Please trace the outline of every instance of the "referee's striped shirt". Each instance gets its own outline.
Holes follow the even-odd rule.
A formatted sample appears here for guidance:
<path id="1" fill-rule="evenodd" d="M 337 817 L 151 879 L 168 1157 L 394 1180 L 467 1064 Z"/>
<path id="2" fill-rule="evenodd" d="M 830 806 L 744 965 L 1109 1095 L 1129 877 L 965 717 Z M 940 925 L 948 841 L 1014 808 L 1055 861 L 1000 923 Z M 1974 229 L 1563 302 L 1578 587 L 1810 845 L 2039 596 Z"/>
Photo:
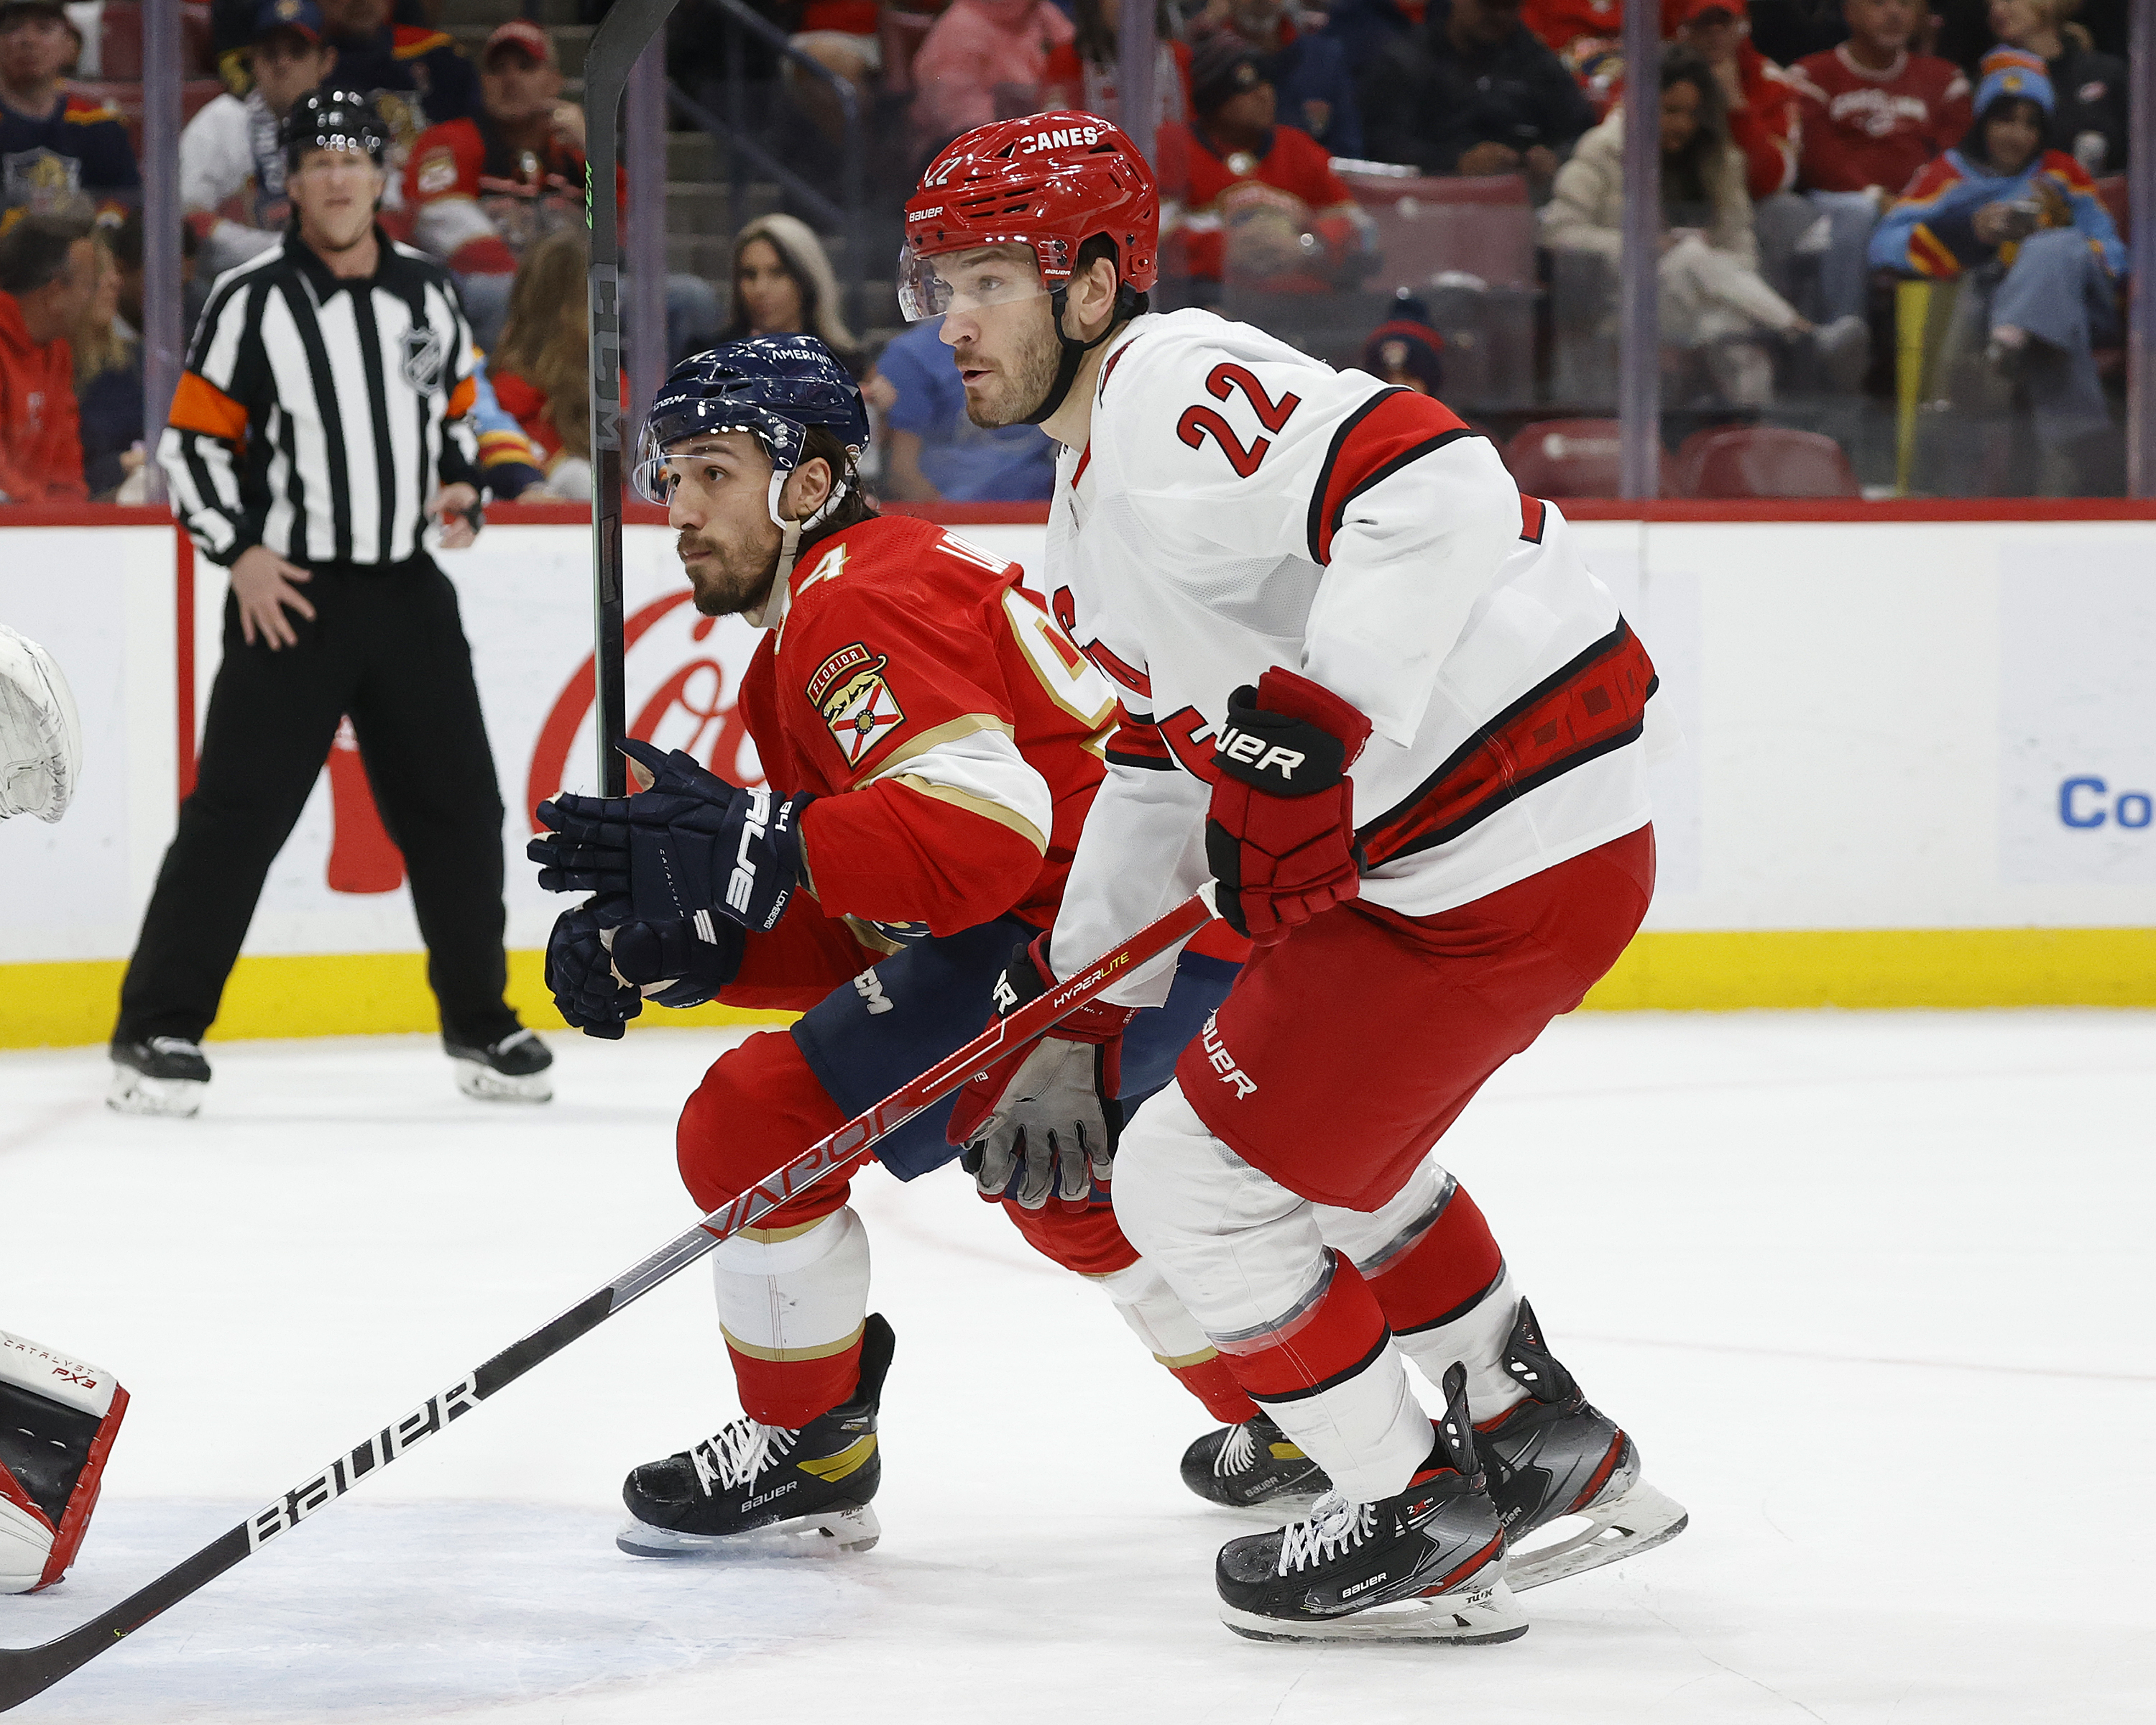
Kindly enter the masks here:
<path id="1" fill-rule="evenodd" d="M 195 335 L 158 452 L 177 514 L 207 557 L 226 566 L 257 542 L 297 564 L 400 564 L 423 550 L 424 506 L 438 485 L 463 481 L 484 488 L 468 414 L 475 393 L 471 335 L 446 267 L 376 230 L 381 259 L 371 279 L 339 280 L 294 232 L 278 247 L 219 277 Z"/>

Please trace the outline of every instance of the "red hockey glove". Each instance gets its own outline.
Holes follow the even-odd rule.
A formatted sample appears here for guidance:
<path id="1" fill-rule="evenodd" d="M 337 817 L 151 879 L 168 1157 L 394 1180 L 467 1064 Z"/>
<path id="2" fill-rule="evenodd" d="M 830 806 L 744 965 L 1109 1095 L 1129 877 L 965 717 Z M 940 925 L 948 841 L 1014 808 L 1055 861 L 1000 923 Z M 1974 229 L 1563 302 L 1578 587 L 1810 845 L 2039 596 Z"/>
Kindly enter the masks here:
<path id="1" fill-rule="evenodd" d="M 1353 788 L 1345 774 L 1371 734 L 1368 719 L 1322 685 L 1276 666 L 1265 671 L 1255 688 L 1243 685 L 1230 697 L 1226 721 L 1213 759 L 1217 773 L 1205 834 L 1208 864 L 1223 887 L 1217 901 L 1223 919 L 1259 946 L 1277 943 L 1294 927 L 1359 892 L 1359 866 L 1353 824 Z"/>
<path id="2" fill-rule="evenodd" d="M 961 1089 L 947 1130 L 948 1142 L 966 1146 L 961 1165 L 975 1177 L 981 1197 L 993 1203 L 1011 1195 L 1026 1209 L 1041 1209 L 1052 1189 L 1067 1209 L 1085 1209 L 1096 1183 L 1106 1184 L 1122 1123 L 1120 1059 L 1122 1034 L 1137 1010 L 1094 1001 L 1063 1018 L 1046 1036 L 998 1062 Z M 1043 993 L 1056 981 L 1048 959 L 1049 936 L 1045 933 L 1014 951 L 993 992 L 997 1016 L 1004 1016 Z"/>

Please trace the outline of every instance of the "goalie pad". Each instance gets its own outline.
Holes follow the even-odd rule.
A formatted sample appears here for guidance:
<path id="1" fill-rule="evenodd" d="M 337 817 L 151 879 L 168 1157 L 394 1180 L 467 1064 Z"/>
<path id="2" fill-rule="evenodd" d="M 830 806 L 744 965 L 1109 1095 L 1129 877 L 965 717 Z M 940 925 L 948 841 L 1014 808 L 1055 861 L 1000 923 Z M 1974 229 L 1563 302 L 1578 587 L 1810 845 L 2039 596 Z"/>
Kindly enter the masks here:
<path id="1" fill-rule="evenodd" d="M 31 814 L 49 823 L 57 822 L 66 810 L 80 778 L 81 759 L 80 723 L 71 691 L 57 664 L 44 649 L 0 624 L 0 820 L 14 814 Z"/>
<path id="2" fill-rule="evenodd" d="M 0 1594 L 32 1593 L 59 1582 L 74 1559 L 96 1503 L 106 1459 L 129 1399 L 109 1373 L 0 1330 Z"/>

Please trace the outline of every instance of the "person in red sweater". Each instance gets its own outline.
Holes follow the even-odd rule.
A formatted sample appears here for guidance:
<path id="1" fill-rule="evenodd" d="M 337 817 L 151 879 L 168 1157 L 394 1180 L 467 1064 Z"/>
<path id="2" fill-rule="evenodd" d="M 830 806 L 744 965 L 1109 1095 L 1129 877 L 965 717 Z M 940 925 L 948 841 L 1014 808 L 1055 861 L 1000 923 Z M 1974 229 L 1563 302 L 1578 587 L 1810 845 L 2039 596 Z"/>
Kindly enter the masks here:
<path id="1" fill-rule="evenodd" d="M 1194 53 L 1191 80 L 1194 126 L 1164 125 L 1158 134 L 1160 176 L 1168 199 L 1163 222 L 1163 240 L 1196 284 L 1219 285 L 1224 279 L 1270 291 L 1322 292 L 1353 283 L 1373 254 L 1370 224 L 1322 147 L 1296 127 L 1275 125 L 1276 96 L 1255 48 L 1224 32 L 1207 39 Z"/>
<path id="2" fill-rule="evenodd" d="M 1881 214 L 1926 163 L 1959 143 L 1972 121 L 1970 85 L 1961 69 L 1948 60 L 1908 49 L 1920 18 L 1917 0 L 1843 0 L 1850 39 L 1831 50 L 1808 55 L 1789 70 L 1799 105 L 1799 183 L 1811 204 L 1829 223 L 1828 244 L 1820 263 L 1820 293 L 1826 317 L 1863 313 L 1868 287 L 1870 236 Z"/>
<path id="3" fill-rule="evenodd" d="M 73 356 L 66 332 L 90 301 L 98 274 L 95 247 L 82 223 L 49 215 L 20 216 L 0 237 L 0 501 L 15 504 L 86 501 L 78 408 L 73 387 Z"/>

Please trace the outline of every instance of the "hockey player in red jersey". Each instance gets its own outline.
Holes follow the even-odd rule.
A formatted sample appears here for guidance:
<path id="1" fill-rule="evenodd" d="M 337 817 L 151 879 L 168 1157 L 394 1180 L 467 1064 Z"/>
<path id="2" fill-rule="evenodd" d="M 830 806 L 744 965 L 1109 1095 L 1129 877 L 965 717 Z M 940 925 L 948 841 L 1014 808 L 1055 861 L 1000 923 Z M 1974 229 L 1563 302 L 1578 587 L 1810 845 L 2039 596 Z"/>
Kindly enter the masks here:
<path id="1" fill-rule="evenodd" d="M 714 1065 L 682 1113 L 677 1144 L 683 1179 L 701 1209 L 715 1209 L 978 1034 L 981 999 L 1006 962 L 1051 923 L 1081 821 L 1104 773 L 1101 749 L 1117 717 L 1115 694 L 1005 562 L 924 521 L 875 516 L 855 485 L 853 460 L 869 434 L 857 387 L 814 338 L 788 336 L 732 342 L 677 367 L 655 403 L 634 478 L 644 495 L 667 504 L 700 610 L 742 616 L 767 631 L 738 697 L 770 788 L 743 792 L 681 756 L 629 743 L 653 783 L 624 800 L 560 796 L 539 811 L 553 832 L 531 844 L 543 886 L 599 895 L 560 920 L 548 949 L 548 979 L 570 1021 L 616 1036 L 649 992 L 661 1002 L 803 1009 L 790 1030 L 756 1034 Z M 747 1417 L 687 1450 L 631 1474 L 624 1550 L 665 1556 L 770 1527 L 872 1543 L 877 1394 L 892 1350 L 890 1327 L 868 1312 L 869 1244 L 843 1177 L 830 1177 L 714 1254 L 721 1318 Z M 1256 1412 L 1158 1275 L 1122 1238 L 1102 1187 L 1111 1140 L 1069 1136 L 975 1169 L 1032 1245 L 1103 1286 L 1142 1340 L 1218 1418 L 1240 1422 Z M 1235 972 L 1240 941 L 1185 957 L 1168 1006 L 1101 1052 L 1101 1083 L 1135 1098 L 1158 1088 Z M 950 1162 L 947 1101 L 880 1142 L 875 1158 L 904 1179 Z"/>
<path id="2" fill-rule="evenodd" d="M 1257 945 L 1224 1003 L 1121 1136 L 1112 1189 L 1124 1232 L 1163 1272 L 1268 1418 L 1331 1477 L 1309 1520 L 1224 1547 L 1216 1577 L 1229 1625 L 1259 1639 L 1504 1640 L 1527 1628 L 1506 1580 L 1530 1586 L 1670 1538 L 1683 1512 L 1640 1479 L 1637 1451 L 1552 1357 L 1484 1222 L 1429 1153 L 1482 1082 L 1610 967 L 1645 915 L 1654 871 L 1643 760 L 1653 668 L 1552 506 L 1520 495 L 1490 444 L 1430 398 L 1327 367 L 1255 329 L 1198 311 L 1147 316 L 1159 218 L 1152 174 L 1117 129 L 1069 112 L 1001 122 L 960 137 L 931 164 L 908 207 L 900 295 L 909 318 L 942 315 L 976 424 L 1037 423 L 1065 446 L 1049 525 L 1047 583 L 1055 614 L 1112 680 L 1130 714 L 1085 829 L 1040 968 L 1067 976 L 1213 876 L 1223 916 Z M 988 1155 L 1044 1134 L 1095 1130 L 1104 1101 L 1089 1080 L 1112 1013 L 1158 1002 L 1168 971 L 1158 963 L 1106 991 L 1079 1041 L 1061 1027 L 962 1093 L 952 1131 Z M 1435 1425 L 1408 1389 L 1403 1353 L 1445 1392 Z"/>

